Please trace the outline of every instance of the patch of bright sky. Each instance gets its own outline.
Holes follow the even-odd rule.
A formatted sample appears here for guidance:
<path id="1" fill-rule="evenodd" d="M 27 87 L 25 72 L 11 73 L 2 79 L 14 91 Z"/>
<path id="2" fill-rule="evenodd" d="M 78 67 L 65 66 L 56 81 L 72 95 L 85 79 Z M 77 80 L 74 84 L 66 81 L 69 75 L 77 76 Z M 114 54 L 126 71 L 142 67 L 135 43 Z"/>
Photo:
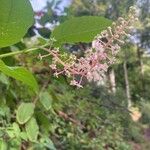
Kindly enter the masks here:
<path id="1" fill-rule="evenodd" d="M 51 2 L 53 0 L 30 0 L 31 3 L 34 11 L 37 12 L 41 11 L 42 10 L 46 7 L 47 2 Z M 57 15 L 65 15 L 64 12 L 64 8 L 70 5 L 72 1 L 73 0 L 55 0 L 55 3 L 58 3 L 56 2 L 61 1 L 57 7 L 57 8 L 56 10 L 55 8 L 55 6 L 52 8 L 53 10 L 54 8 L 57 13 Z M 59 24 L 59 22 L 51 23 L 47 22 L 45 25 L 46 28 L 52 29 L 54 26 Z M 37 28 L 41 28 L 42 26 L 36 21 L 35 25 Z M 35 31 L 37 34 L 38 35 L 37 31 Z"/>
<path id="2" fill-rule="evenodd" d="M 46 5 L 47 1 L 51 2 L 51 0 L 30 0 L 31 3 L 34 10 L 35 11 L 39 11 L 43 9 Z M 59 7 L 63 12 L 64 7 L 68 6 L 71 2 L 71 0 L 61 0 L 61 2 L 59 6 Z M 55 0 L 56 2 L 59 0 Z"/>
<path id="3" fill-rule="evenodd" d="M 43 9 L 46 5 L 46 1 L 48 0 L 30 0 L 31 3 L 34 10 L 35 11 L 39 11 Z"/>

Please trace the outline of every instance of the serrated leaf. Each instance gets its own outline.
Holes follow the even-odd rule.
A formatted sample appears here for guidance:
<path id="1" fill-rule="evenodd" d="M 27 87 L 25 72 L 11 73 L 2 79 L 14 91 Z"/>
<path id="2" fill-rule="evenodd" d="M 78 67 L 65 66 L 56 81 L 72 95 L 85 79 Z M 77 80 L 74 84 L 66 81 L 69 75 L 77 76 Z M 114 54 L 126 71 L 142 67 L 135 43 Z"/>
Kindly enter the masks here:
<path id="1" fill-rule="evenodd" d="M 43 105 L 46 110 L 49 110 L 51 108 L 52 104 L 52 97 L 51 96 L 48 92 L 44 91 L 46 92 L 42 92 L 40 95 L 40 101 L 42 105 Z"/>
<path id="2" fill-rule="evenodd" d="M 5 64 L 1 59 L 0 61 L 0 71 L 1 71 L 5 74 L 11 77 L 17 79 L 15 80 L 19 80 L 31 87 L 34 91 L 37 91 L 38 89 L 38 85 L 34 77 L 29 71 L 22 67 L 10 67 L 6 65 Z"/>
<path id="3" fill-rule="evenodd" d="M 13 44 L 18 42 L 24 36 L 28 29 L 33 23 L 33 11 L 30 3 L 29 0 L 0 0 L 0 47 L 4 47 L 9 46 Z"/>
<path id="4" fill-rule="evenodd" d="M 37 139 L 39 132 L 39 127 L 35 118 L 32 117 L 27 123 L 26 126 L 25 125 L 27 135 L 30 141 L 35 142 L 37 141 Z"/>
<path id="5" fill-rule="evenodd" d="M 16 113 L 16 118 L 19 123 L 22 124 L 26 123 L 32 116 L 34 112 L 34 107 L 35 107 L 33 103 L 22 103 L 18 108 L 17 112 Z"/>
<path id="6" fill-rule="evenodd" d="M 81 17 L 77 17 L 69 20 L 63 23 L 57 27 L 56 27 L 52 33 L 52 37 L 56 39 L 56 44 L 57 46 L 62 44 L 65 43 L 69 43 L 86 42 L 91 42 L 93 38 L 103 30 L 104 30 L 109 26 L 111 25 L 111 21 L 103 17 L 93 16 L 85 16 Z"/>

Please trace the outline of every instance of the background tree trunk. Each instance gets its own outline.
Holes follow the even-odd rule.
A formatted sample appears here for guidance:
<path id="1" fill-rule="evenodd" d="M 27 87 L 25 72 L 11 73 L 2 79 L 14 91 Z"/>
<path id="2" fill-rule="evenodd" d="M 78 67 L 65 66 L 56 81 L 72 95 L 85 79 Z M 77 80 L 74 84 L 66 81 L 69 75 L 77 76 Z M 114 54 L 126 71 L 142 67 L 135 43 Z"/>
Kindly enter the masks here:
<path id="1" fill-rule="evenodd" d="M 131 96 L 130 91 L 129 82 L 128 75 L 127 64 L 126 59 L 123 64 L 124 73 L 125 81 L 126 95 L 128 104 L 128 108 L 130 108 L 132 104 L 131 103 Z"/>
<path id="2" fill-rule="evenodd" d="M 142 84 L 142 88 L 141 92 L 142 90 L 142 94 L 143 96 L 145 92 L 145 88 L 144 77 L 144 72 L 143 65 L 142 54 L 143 52 L 139 49 L 141 48 L 137 47 L 137 51 L 138 59 L 140 70 L 140 79 Z"/>
<path id="3" fill-rule="evenodd" d="M 115 76 L 115 72 L 113 68 L 110 68 L 108 72 L 109 86 L 111 92 L 114 93 L 116 92 L 116 85 Z"/>

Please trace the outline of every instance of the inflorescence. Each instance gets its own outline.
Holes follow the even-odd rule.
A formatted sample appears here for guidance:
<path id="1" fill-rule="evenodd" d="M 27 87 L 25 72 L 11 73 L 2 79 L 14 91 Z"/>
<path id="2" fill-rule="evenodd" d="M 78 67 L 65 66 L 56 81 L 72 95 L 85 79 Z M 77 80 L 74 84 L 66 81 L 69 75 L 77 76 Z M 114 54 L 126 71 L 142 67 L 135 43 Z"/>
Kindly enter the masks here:
<path id="1" fill-rule="evenodd" d="M 135 8 L 131 7 L 129 13 L 128 18 L 126 19 L 120 17 L 117 22 L 112 24 L 112 27 L 108 27 L 107 30 L 104 31 L 100 34 L 96 36 L 92 42 L 92 44 L 91 48 L 85 51 L 84 57 L 77 58 L 74 54 L 70 54 L 70 55 L 66 53 L 62 54 L 60 53 L 58 48 L 43 48 L 43 50 L 47 51 L 49 55 L 40 56 L 42 60 L 43 57 L 52 56 L 52 64 L 49 66 L 54 70 L 54 74 L 57 78 L 60 74 L 64 74 L 71 79 L 71 80 L 70 84 L 78 87 L 82 87 L 82 82 L 84 78 L 88 80 L 89 81 L 93 81 L 97 82 L 103 79 L 105 74 L 106 73 L 109 66 L 115 62 L 115 58 L 120 49 L 120 45 L 124 44 L 123 37 L 125 36 L 129 36 L 128 32 L 132 26 L 132 25 L 137 19 L 135 11 Z"/>

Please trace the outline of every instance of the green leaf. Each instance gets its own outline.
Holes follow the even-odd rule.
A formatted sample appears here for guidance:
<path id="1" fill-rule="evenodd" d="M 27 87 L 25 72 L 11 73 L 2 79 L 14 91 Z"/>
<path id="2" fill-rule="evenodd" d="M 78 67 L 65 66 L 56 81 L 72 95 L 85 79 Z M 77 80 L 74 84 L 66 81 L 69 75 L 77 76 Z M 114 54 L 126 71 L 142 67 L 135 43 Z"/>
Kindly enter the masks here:
<path id="1" fill-rule="evenodd" d="M 8 76 L 6 76 L 2 73 L 0 73 L 0 82 L 5 83 L 3 84 L 9 85 L 9 81 L 7 77 Z"/>
<path id="2" fill-rule="evenodd" d="M 15 122 L 13 124 L 13 129 L 16 136 L 17 137 L 19 137 L 20 133 L 20 129 L 18 124 Z"/>
<path id="3" fill-rule="evenodd" d="M 11 77 L 17 79 L 15 80 L 19 80 L 31 87 L 34 91 L 37 91 L 38 89 L 38 85 L 35 79 L 31 73 L 29 71 L 22 67 L 10 67 L 4 64 L 4 63 L 1 59 L 0 62 L 0 71 L 1 71 L 5 74 Z"/>
<path id="4" fill-rule="evenodd" d="M 21 131 L 20 136 L 22 139 L 27 141 L 28 137 L 27 138 L 27 133 L 26 132 L 22 132 Z"/>
<path id="5" fill-rule="evenodd" d="M 51 95 L 47 92 L 42 92 L 40 95 L 40 101 L 42 105 L 43 105 L 46 110 L 49 110 L 51 108 L 52 104 L 52 99 Z"/>
<path id="6" fill-rule="evenodd" d="M 0 47 L 4 47 L 9 46 L 13 44 L 18 42 L 24 36 L 28 29 L 33 23 L 33 11 L 30 3 L 29 0 L 0 0 Z"/>
<path id="7" fill-rule="evenodd" d="M 8 148 L 7 144 L 4 140 L 0 140 L 0 150 L 8 150 Z"/>
<path id="8" fill-rule="evenodd" d="M 47 137 L 44 137 L 40 139 L 41 143 L 47 148 L 51 150 L 56 150 L 55 146 L 54 145 L 54 144 L 51 139 Z"/>
<path id="9" fill-rule="evenodd" d="M 28 137 L 30 141 L 35 142 L 37 141 L 37 139 L 39 132 L 39 127 L 35 118 L 32 118 L 28 121 L 30 122 L 27 122 L 26 126 L 25 126 L 27 134 Z"/>
<path id="10" fill-rule="evenodd" d="M 33 103 L 22 103 L 18 108 L 17 112 L 16 113 L 16 118 L 19 123 L 22 124 L 26 123 L 32 116 L 34 112 L 34 107 L 35 107 Z"/>
<path id="11" fill-rule="evenodd" d="M 78 17 L 71 19 L 67 21 L 55 28 L 53 32 L 52 33 L 52 37 L 55 38 L 57 43 L 56 44 L 57 46 L 62 44 L 65 43 L 69 43 L 86 42 L 91 42 L 94 37 L 103 30 L 107 28 L 107 27 L 111 25 L 111 21 L 103 17 L 93 16 L 84 16 L 82 17 Z"/>
<path id="12" fill-rule="evenodd" d="M 53 142 L 49 139 L 47 139 L 45 145 L 46 147 L 52 150 L 56 150 L 56 149 Z"/>
<path id="13" fill-rule="evenodd" d="M 10 129 L 6 131 L 8 135 L 10 138 L 14 138 L 15 136 L 15 134 L 13 130 L 11 129 Z"/>
<path id="14" fill-rule="evenodd" d="M 36 117 L 38 122 L 41 127 L 41 131 L 43 132 L 47 131 L 45 132 L 49 133 L 50 125 L 50 121 L 47 115 L 46 116 L 43 112 L 39 111 L 37 112 L 36 113 Z"/>

